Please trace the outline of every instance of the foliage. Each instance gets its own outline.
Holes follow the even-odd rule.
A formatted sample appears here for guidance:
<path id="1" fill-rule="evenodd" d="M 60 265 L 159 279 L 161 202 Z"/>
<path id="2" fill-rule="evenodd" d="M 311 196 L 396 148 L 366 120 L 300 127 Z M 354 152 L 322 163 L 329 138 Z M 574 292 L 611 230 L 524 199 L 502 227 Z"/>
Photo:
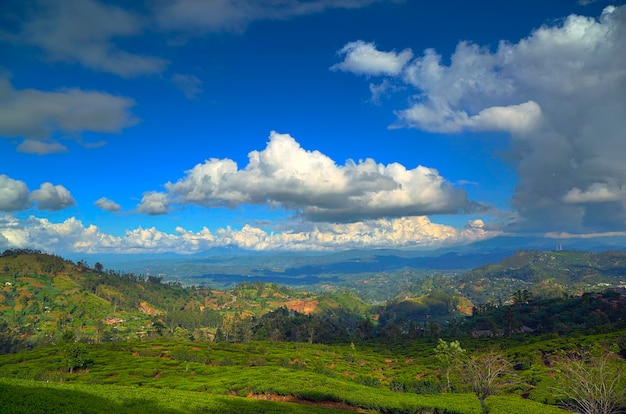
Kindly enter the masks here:
<path id="1" fill-rule="evenodd" d="M 446 391 L 449 391 L 451 387 L 450 380 L 450 370 L 457 365 L 457 363 L 462 361 L 464 356 L 465 356 L 466 350 L 462 348 L 458 340 L 447 342 L 440 338 L 437 346 L 434 350 L 436 355 L 436 358 L 441 367 L 445 370 L 446 378 Z"/>
<path id="2" fill-rule="evenodd" d="M 463 356 L 461 359 L 465 379 L 471 386 L 472 390 L 479 400 L 484 414 L 489 412 L 485 404 L 485 399 L 492 395 L 494 395 L 498 388 L 506 379 L 506 375 L 510 373 L 511 369 L 510 364 L 501 353 L 492 351 L 482 354 Z"/>
<path id="3" fill-rule="evenodd" d="M 607 353 L 599 355 L 580 354 L 576 353 L 563 356 L 554 361 L 555 368 L 559 373 L 559 380 L 555 387 L 566 406 L 583 414 L 611 414 L 620 412 L 626 405 L 626 383 L 623 378 L 624 368 L 610 364 L 611 355 Z"/>
<path id="4" fill-rule="evenodd" d="M 64 347 L 65 362 L 68 370 L 71 374 L 75 369 L 83 368 L 87 362 L 88 353 L 86 348 L 84 344 L 76 342 L 68 342 Z"/>
<path id="5" fill-rule="evenodd" d="M 159 389 L 167 400 L 170 391 L 190 391 L 220 398 L 197 408 L 199 412 L 220 412 L 216 406 L 240 407 L 240 412 L 253 411 L 288 412 L 282 406 L 243 404 L 227 395 L 293 399 L 316 403 L 326 401 L 383 413 L 451 413 L 510 412 L 559 412 L 541 403 L 557 404 L 552 391 L 563 376 L 551 377 L 553 355 L 602 341 L 617 353 L 625 352 L 626 295 L 618 289 L 578 296 L 541 299 L 532 290 L 517 289 L 506 302 L 478 305 L 474 316 L 461 320 L 458 308 L 468 306 L 456 292 L 458 278 L 439 275 L 428 279 L 405 273 L 407 292 L 419 292 L 419 296 L 392 300 L 383 305 L 370 306 L 345 289 L 315 294 L 271 284 L 243 283 L 225 291 L 168 284 L 157 278 L 147 280 L 137 275 L 107 271 L 97 262 L 92 270 L 84 261 L 75 263 L 37 252 L 11 252 L 0 256 L 0 352 L 17 354 L 0 356 L 0 378 L 23 378 L 77 385 L 115 385 L 129 389 Z M 193 412 L 192 405 L 170 406 L 160 401 L 146 407 L 155 412 Z M 511 259 L 508 264 L 523 269 L 528 259 L 545 257 L 528 254 Z M 607 372 L 619 372 L 624 363 L 615 356 L 607 360 Z M 64 395 L 82 398 L 83 393 L 58 389 L 60 407 L 66 404 Z M 110 405 L 117 411 L 142 404 L 119 397 L 120 405 Z M 509 373 L 513 367 L 524 381 L 513 384 Z M 555 262 L 570 263 L 572 258 L 558 253 Z M 484 327 L 494 336 L 470 335 Z M 31 392 L 23 384 L 14 392 Z M 32 401 L 32 407 L 46 406 L 40 401 Z M 534 328 L 533 335 L 519 328 Z M 451 387 L 464 378 L 468 383 Z M 492 395 L 498 390 L 508 395 Z M 520 394 L 535 401 L 522 400 Z M 460 394 L 471 389 L 475 394 Z"/>

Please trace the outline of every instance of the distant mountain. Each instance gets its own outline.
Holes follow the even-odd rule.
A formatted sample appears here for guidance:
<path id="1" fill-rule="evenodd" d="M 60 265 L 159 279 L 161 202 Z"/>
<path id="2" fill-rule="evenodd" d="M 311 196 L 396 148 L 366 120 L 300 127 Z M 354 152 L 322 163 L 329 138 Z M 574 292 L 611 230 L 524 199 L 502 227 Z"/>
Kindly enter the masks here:
<path id="1" fill-rule="evenodd" d="M 528 290 L 535 297 L 558 297 L 564 294 L 580 294 L 586 291 L 601 290 L 611 286 L 626 285 L 626 251 L 620 250 L 597 252 L 570 250 L 550 251 L 527 250 L 529 251 L 519 251 L 495 264 L 486 264 L 456 277 L 455 282 L 460 293 L 477 303 L 508 301 L 516 290 Z"/>
<path id="2" fill-rule="evenodd" d="M 374 250 L 350 250 L 330 253 L 308 252 L 269 252 L 252 254 L 239 249 L 214 251 L 209 253 L 190 256 L 142 257 L 143 258 L 121 257 L 99 258 L 106 267 L 141 274 L 159 275 L 165 280 L 181 281 L 185 284 L 200 284 L 204 281 L 224 287 L 231 286 L 242 281 L 262 281 L 289 285 L 308 286 L 331 282 L 336 275 L 355 275 L 376 272 L 395 272 L 403 269 L 424 270 L 467 270 L 489 263 L 497 262 L 515 251 L 501 248 L 488 251 L 471 251 L 465 252 L 445 251 L 428 253 L 423 251 L 382 249 Z M 95 257 L 88 261 L 94 262 Z"/>

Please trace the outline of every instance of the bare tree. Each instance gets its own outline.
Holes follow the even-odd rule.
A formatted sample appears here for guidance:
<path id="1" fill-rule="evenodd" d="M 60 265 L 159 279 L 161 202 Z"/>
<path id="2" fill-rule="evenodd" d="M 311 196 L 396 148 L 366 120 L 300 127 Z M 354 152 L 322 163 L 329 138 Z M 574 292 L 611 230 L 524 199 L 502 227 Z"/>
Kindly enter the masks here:
<path id="1" fill-rule="evenodd" d="M 555 387 L 562 399 L 565 406 L 582 414 L 612 414 L 621 412 L 620 405 L 626 404 L 626 386 L 622 381 L 624 369 L 622 361 L 611 361 L 610 353 L 606 353 L 599 356 L 591 356 L 587 354 L 577 355 L 571 355 L 558 359 L 555 363 L 555 367 L 560 374 L 557 379 L 559 385 Z"/>
<path id="2" fill-rule="evenodd" d="M 479 400 L 484 414 L 489 413 L 485 404 L 485 399 L 495 393 L 500 385 L 507 381 L 507 377 L 511 372 L 511 365 L 502 354 L 493 351 L 483 354 L 473 355 L 462 358 L 462 365 L 464 372 L 464 378 L 471 386 L 473 391 Z"/>

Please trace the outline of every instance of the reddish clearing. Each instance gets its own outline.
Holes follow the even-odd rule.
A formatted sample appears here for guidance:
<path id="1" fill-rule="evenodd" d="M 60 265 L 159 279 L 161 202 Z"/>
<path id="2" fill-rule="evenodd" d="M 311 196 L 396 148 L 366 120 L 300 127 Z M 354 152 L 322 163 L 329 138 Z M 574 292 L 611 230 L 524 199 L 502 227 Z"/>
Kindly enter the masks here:
<path id="1" fill-rule="evenodd" d="M 293 403 L 309 405 L 326 408 L 330 408 L 340 410 L 363 413 L 369 413 L 373 412 L 357 407 L 355 407 L 345 403 L 333 401 L 313 401 L 307 400 L 291 395 L 263 394 L 251 394 L 246 397 L 251 399 Z"/>
<path id="2" fill-rule="evenodd" d="M 320 302 L 316 300 L 309 301 L 299 300 L 291 300 L 284 305 L 291 310 L 309 315 L 313 313 Z"/>

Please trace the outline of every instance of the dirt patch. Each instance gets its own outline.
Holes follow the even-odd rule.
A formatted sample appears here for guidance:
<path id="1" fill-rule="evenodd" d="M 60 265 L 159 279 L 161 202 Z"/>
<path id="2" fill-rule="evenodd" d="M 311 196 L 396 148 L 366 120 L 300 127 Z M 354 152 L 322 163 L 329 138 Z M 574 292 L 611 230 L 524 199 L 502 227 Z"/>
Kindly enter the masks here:
<path id="1" fill-rule="evenodd" d="M 138 308 L 139 311 L 145 313 L 149 315 L 160 315 L 162 312 L 150 306 L 147 302 L 143 301 L 141 301 Z"/>
<path id="2" fill-rule="evenodd" d="M 319 301 L 315 300 L 308 301 L 302 300 L 290 300 L 285 305 L 288 309 L 293 310 L 297 312 L 309 315 L 313 313 L 319 304 Z"/>
<path id="3" fill-rule="evenodd" d="M 333 401 L 313 401 L 307 400 L 291 395 L 263 394 L 254 394 L 250 393 L 246 398 L 251 398 L 251 399 L 272 401 L 293 403 L 316 406 L 316 407 L 329 408 L 353 412 L 366 413 L 373 413 L 373 411 L 367 410 L 357 407 L 355 407 L 345 403 Z"/>

